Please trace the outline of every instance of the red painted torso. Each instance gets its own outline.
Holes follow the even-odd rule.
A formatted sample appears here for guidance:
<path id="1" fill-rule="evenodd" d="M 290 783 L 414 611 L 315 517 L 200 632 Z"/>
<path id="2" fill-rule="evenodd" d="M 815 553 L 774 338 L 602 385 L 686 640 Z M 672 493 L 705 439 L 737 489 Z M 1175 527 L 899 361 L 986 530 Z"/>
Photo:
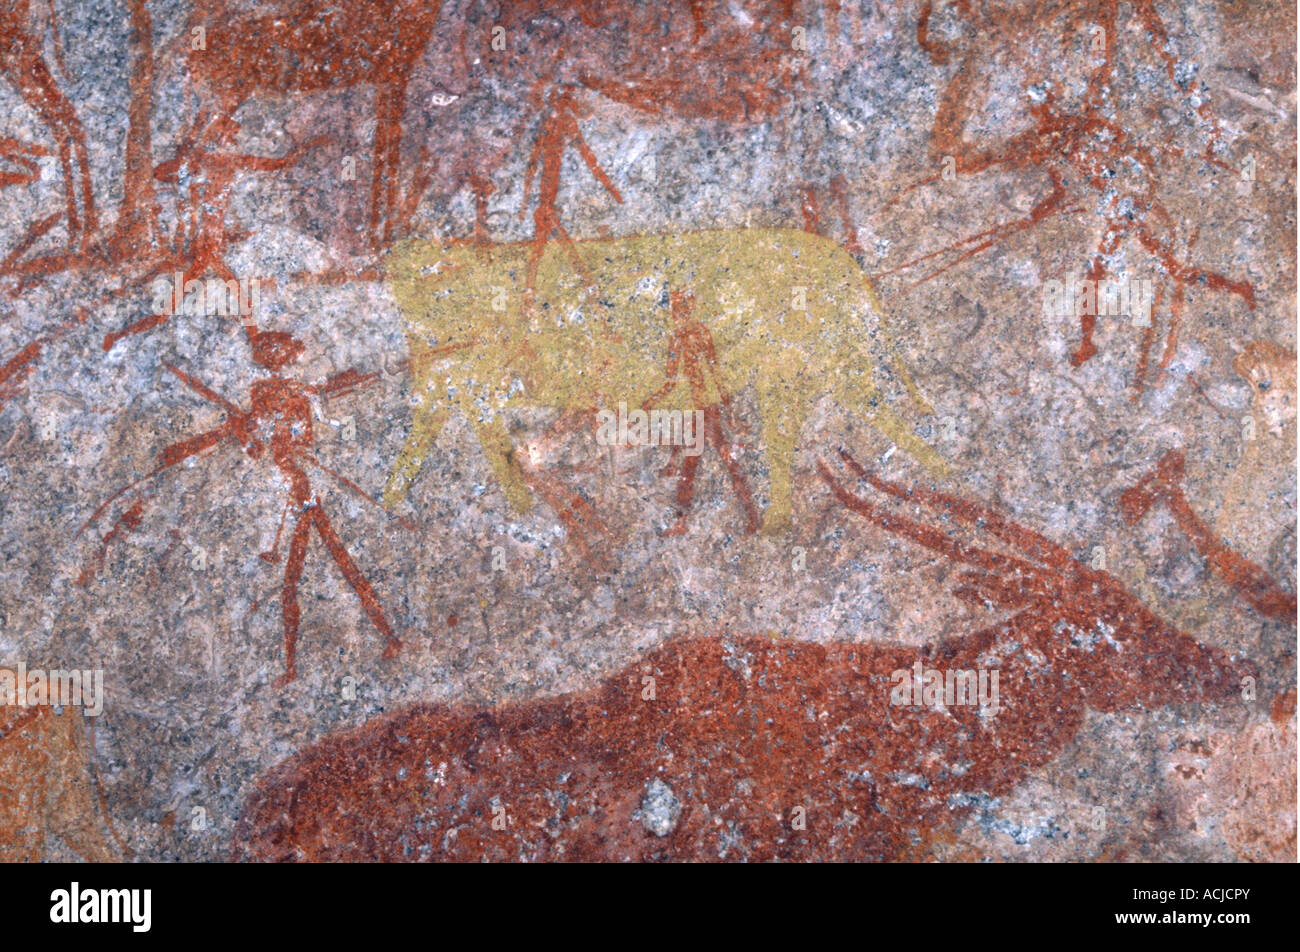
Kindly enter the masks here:
<path id="1" fill-rule="evenodd" d="M 309 449 L 314 441 L 309 400 L 301 385 L 296 382 L 278 377 L 255 382 L 251 388 L 252 415 L 260 437 L 269 441 L 275 463 L 290 479 L 295 500 L 301 505 L 311 497 L 310 483 L 296 457 L 297 451 Z"/>

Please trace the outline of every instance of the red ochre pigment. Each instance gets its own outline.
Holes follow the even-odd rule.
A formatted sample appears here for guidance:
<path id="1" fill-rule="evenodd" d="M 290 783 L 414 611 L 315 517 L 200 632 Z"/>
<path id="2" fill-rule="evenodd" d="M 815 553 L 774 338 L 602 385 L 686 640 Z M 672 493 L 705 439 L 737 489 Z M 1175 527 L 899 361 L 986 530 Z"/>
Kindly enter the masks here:
<path id="1" fill-rule="evenodd" d="M 962 597 L 1018 610 L 1008 619 L 965 637 L 928 647 L 805 643 L 750 636 L 691 637 L 670 641 L 588 692 L 491 708 L 419 706 L 314 745 L 270 771 L 246 802 L 233 843 L 234 858 L 264 860 L 889 860 L 908 853 L 930 834 L 987 800 L 1004 794 L 1060 753 L 1080 728 L 1085 712 L 1231 701 L 1251 668 L 1161 622 L 1111 576 L 1082 565 L 1049 541 L 972 502 L 886 483 L 847 460 L 875 489 L 947 512 L 954 521 L 984 528 L 1021 556 L 979 549 L 853 495 L 822 466 L 823 476 L 846 509 L 975 569 L 963 573 Z M 920 662 L 927 671 L 998 671 L 997 714 L 973 704 L 895 704 L 896 673 Z"/>

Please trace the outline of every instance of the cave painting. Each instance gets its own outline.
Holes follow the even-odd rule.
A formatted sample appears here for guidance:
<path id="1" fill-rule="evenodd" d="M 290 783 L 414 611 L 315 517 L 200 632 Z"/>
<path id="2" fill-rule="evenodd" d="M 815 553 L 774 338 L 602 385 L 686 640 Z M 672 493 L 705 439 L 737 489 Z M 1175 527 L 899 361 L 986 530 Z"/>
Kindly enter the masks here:
<path id="1" fill-rule="evenodd" d="M 1249 384 L 1251 400 L 1247 413 L 1236 419 L 1241 437 L 1241 458 L 1223 488 L 1216 524 L 1218 533 L 1253 560 L 1263 563 L 1273 561 L 1284 566 L 1294 562 L 1294 554 L 1288 558 L 1285 551 L 1295 552 L 1296 514 L 1294 503 L 1295 463 L 1297 456 L 1297 355 L 1293 348 L 1271 341 L 1258 340 L 1248 343 L 1234 357 L 1232 367 L 1241 380 Z M 1221 413 L 1225 419 L 1234 417 Z"/>
<path id="2" fill-rule="evenodd" d="M 225 411 L 226 418 L 219 426 L 164 447 L 158 467 L 106 500 L 81 528 L 86 529 L 120 496 L 177 465 L 232 439 L 252 458 L 258 458 L 269 448 L 272 460 L 288 484 L 290 496 L 283 509 L 271 550 L 258 554 L 267 563 L 280 563 L 279 543 L 287 521 L 293 519 L 281 595 L 286 668 L 275 684 L 284 687 L 296 677 L 296 652 L 300 621 L 298 593 L 313 528 L 357 597 L 367 617 L 385 639 L 384 658 L 394 658 L 402 647 L 383 611 L 377 593 L 351 557 L 323 507 L 323 503 L 303 465 L 309 463 L 361 497 L 370 499 L 356 484 L 319 461 L 311 451 L 314 445 L 310 396 L 344 392 L 365 383 L 365 377 L 350 369 L 317 386 L 306 386 L 280 373 L 304 354 L 304 344 L 284 332 L 261 331 L 251 326 L 245 328 L 255 361 L 272 375 L 253 382 L 250 388 L 251 407 L 247 412 L 186 372 L 167 364 L 168 370 L 200 396 Z M 119 534 L 137 529 L 143 517 L 144 499 L 136 499 L 117 520 L 102 540 L 96 558 L 83 571 L 78 582 L 86 586 L 104 560 L 107 549 Z"/>
<path id="3" fill-rule="evenodd" d="M 727 468 L 735 492 L 747 516 L 750 532 L 757 528 L 758 518 L 746 478 L 734 453 L 730 434 L 739 429 L 730 396 L 719 376 L 716 348 L 708 328 L 694 316 L 694 295 L 685 291 L 674 291 L 669 293 L 673 327 L 663 385 L 643 403 L 643 408 L 651 411 L 685 381 L 690 390 L 696 420 L 695 435 L 700 450 L 711 444 Z M 664 472 L 678 474 L 677 497 L 678 517 L 669 534 L 683 534 L 693 497 L 694 483 L 700 461 L 700 452 L 685 453 L 680 443 L 672 446 L 672 461 Z"/>
<path id="4" fill-rule="evenodd" d="M 1170 108 L 1190 107 L 1190 135 L 1206 143 L 1197 156 L 1174 144 L 1145 142 L 1115 117 L 1117 45 L 1127 41 L 1118 0 L 1054 0 L 1027 8 L 980 0 L 964 0 L 939 6 L 924 0 L 917 22 L 917 41 L 937 67 L 955 67 L 940 98 L 930 141 L 931 160 L 947 168 L 921 184 L 934 183 L 946 174 L 976 175 L 998 167 L 1045 173 L 1051 187 L 1024 216 L 977 233 L 891 270 L 898 271 L 945 261 L 916 283 L 929 281 L 1014 234 L 1031 229 L 1052 218 L 1095 211 L 1102 231 L 1084 275 L 1089 282 L 1105 280 L 1128 239 L 1149 256 L 1163 277 L 1155 292 L 1155 310 L 1168 298 L 1168 321 L 1155 381 L 1161 382 L 1175 356 L 1190 286 L 1237 296 L 1252 311 L 1258 302 L 1252 282 L 1208 269 L 1190 260 L 1200 228 L 1176 220 L 1162 201 L 1162 183 L 1172 159 L 1193 170 L 1198 160 L 1235 176 L 1239 171 L 1221 159 L 1221 131 L 1202 83 L 1194 90 L 1179 76 L 1176 49 L 1154 5 L 1148 0 L 1131 5 L 1128 13 L 1151 39 L 1149 48 L 1164 70 Z M 990 136 L 984 110 L 1010 74 L 1020 83 L 1019 123 L 1000 121 L 994 128 L 1004 136 Z M 1135 398 L 1145 387 L 1157 328 L 1154 313 L 1141 331 L 1139 357 L 1133 380 Z M 1084 306 L 1079 313 L 1081 339 L 1070 359 L 1075 367 L 1095 356 L 1096 312 Z M 1018 70 L 1009 74 L 998 61 L 1013 49 Z M 1069 69 L 1081 69 L 1083 76 L 1072 77 Z M 950 17 L 947 32 L 939 26 Z"/>
<path id="5" fill-rule="evenodd" d="M 588 0 L 523 0 L 491 10 L 470 4 L 461 22 L 462 57 L 468 69 L 471 52 L 477 65 L 502 77 L 527 76 L 532 88 L 522 111 L 524 120 L 539 125 L 525 171 L 523 217 L 531 200 L 531 183 L 538 181 L 533 210 L 534 236 L 526 287 L 535 288 L 537 268 L 552 237 L 571 250 L 573 242 L 563 224 L 558 203 L 564 155 L 572 146 L 598 184 L 614 201 L 622 203 L 622 195 L 583 136 L 579 122 L 592 112 L 588 100 L 594 93 L 654 117 L 750 124 L 771 120 L 805 92 L 807 23 L 819 15 L 818 4 L 793 0 L 694 0 L 689 4 L 614 5 Z M 837 3 L 827 22 L 840 25 Z"/>
<path id="6" fill-rule="evenodd" d="M 8 0 L 0 11 L 0 72 L 47 127 L 55 138 L 63 179 L 65 206 L 62 211 L 35 223 L 8 256 L 7 265 L 62 219 L 66 226 L 69 247 L 76 251 L 84 250 L 97 228 L 97 222 L 85 132 L 73 106 L 61 89 L 55 75 L 44 55 L 45 37 L 42 32 L 34 29 L 31 6 L 28 0 Z M 46 152 L 8 138 L 0 138 L 5 157 L 26 169 L 26 175 L 0 177 L 0 183 L 10 184 L 35 181 L 38 173 L 31 159 Z M 56 26 L 52 24 L 54 50 L 61 50 Z"/>
<path id="7" fill-rule="evenodd" d="M 403 499 L 450 414 L 459 411 L 471 423 L 511 504 L 523 511 L 532 499 L 501 412 L 513 406 L 540 406 L 587 414 L 619 405 L 640 406 L 653 396 L 660 410 L 700 410 L 691 386 L 662 391 L 675 337 L 670 295 L 689 291 L 694 316 L 711 334 L 720 389 L 733 399 L 749 386 L 756 392 L 771 487 L 763 528 L 770 533 L 788 526 L 792 510 L 791 470 L 801 431 L 813 405 L 825 395 L 868 422 L 924 466 L 941 473 L 947 465 L 886 402 L 877 381 L 886 375 L 923 404 L 887 334 L 872 286 L 850 255 L 830 240 L 794 229 L 752 229 L 581 241 L 568 250 L 551 243 L 541 259 L 533 305 L 525 307 L 531 243 L 482 245 L 406 242 L 396 247 L 387 264 L 389 285 L 406 322 L 416 403 L 411 431 L 388 480 L 384 500 L 392 506 Z M 572 250 L 583 266 L 573 268 Z"/>
<path id="8" fill-rule="evenodd" d="M 255 96 L 313 93 L 364 84 L 374 87 L 375 116 L 369 229 L 374 248 L 391 241 L 398 221 L 401 144 L 408 83 L 430 40 L 442 4 L 434 0 L 358 0 L 341 5 L 320 0 L 281 0 L 252 14 L 221 0 L 198 2 L 189 30 L 204 29 L 204 41 L 200 49 L 193 41 L 187 54 L 190 79 L 200 91 L 203 105 L 190 130 L 189 139 L 202 139 L 213 124 L 230 123 L 241 105 Z"/>
<path id="9" fill-rule="evenodd" d="M 233 858 L 282 861 L 561 860 L 890 860 L 907 856 L 915 843 L 1010 789 L 1061 752 L 1082 725 L 1087 710 L 1106 712 L 1170 705 L 1233 704 L 1253 667 L 1184 634 L 1155 615 L 1108 573 L 1086 567 L 1053 542 L 978 503 L 881 480 L 844 454 L 849 470 L 889 500 L 930 509 L 991 538 L 986 549 L 855 493 L 824 461 L 818 466 L 847 520 L 857 516 L 966 566 L 955 594 L 982 607 L 1013 613 L 977 631 L 927 647 L 787 641 L 728 633 L 673 639 L 588 692 L 486 709 L 425 705 L 384 717 L 309 747 L 263 776 L 245 805 L 233 841 Z M 900 696 L 901 671 L 996 672 L 996 705 L 965 703 L 947 690 Z"/>
<path id="10" fill-rule="evenodd" d="M 845 246 L 827 239 L 816 188 L 804 187 L 803 225 L 658 234 L 570 235 L 561 173 L 576 151 L 589 186 L 622 203 L 623 193 L 582 130 L 602 98 L 661 128 L 778 123 L 819 96 L 796 32 L 820 22 L 833 48 L 844 4 L 775 0 L 693 1 L 684 5 L 396 0 L 197 0 L 156 58 L 148 0 L 123 0 L 132 35 L 120 204 L 106 215 L 96 202 L 89 164 L 116 165 L 88 143 L 73 100 L 54 6 L 11 0 L 0 13 L 0 77 L 34 115 L 34 126 L 0 138 L 0 192 L 38 189 L 43 165 L 61 173 L 56 205 L 18 228 L 0 263 L 16 297 L 64 271 L 87 289 L 0 355 L 0 410 L 24 392 L 52 344 L 155 275 L 236 282 L 232 249 L 252 233 L 229 219 L 247 173 L 286 173 L 328 140 L 296 139 L 279 155 L 253 155 L 240 146 L 249 104 L 294 104 L 361 87 L 372 116 L 365 266 L 345 280 L 385 280 L 407 334 L 414 412 L 397 458 L 383 460 L 387 512 L 418 504 L 421 469 L 453 414 L 470 424 L 506 500 L 517 512 L 542 499 L 588 566 L 610 569 L 603 511 L 521 450 L 509 423 L 515 410 L 559 410 L 549 435 L 621 406 L 694 416 L 702 455 L 671 448 L 677 518 L 667 533 L 685 532 L 703 459 L 725 468 L 738 526 L 778 534 L 794 521 L 794 464 L 815 406 L 825 398 L 872 426 L 916 475 L 944 478 L 950 466 L 913 428 L 933 411 L 910 376 L 866 273 L 845 175 L 829 180 Z M 921 856 L 962 820 L 1068 751 L 1090 711 L 1226 710 L 1259 675 L 1253 662 L 1192 638 L 1139 601 L 1118 578 L 981 502 L 880 477 L 846 452 L 822 454 L 813 483 L 831 520 L 906 541 L 955 566 L 953 595 L 996 620 L 930 645 L 775 640 L 723 626 L 673 636 L 623 670 L 566 695 L 493 705 L 416 705 L 311 744 L 246 787 L 231 855 L 253 860 L 610 859 L 903 859 Z M 1199 227 L 1169 197 L 1173 166 L 1235 176 L 1205 84 L 1190 79 L 1153 0 L 1056 0 L 1025 6 L 972 0 L 920 1 L 908 25 L 937 75 L 929 159 L 963 176 L 1010 169 L 1035 196 L 1029 211 L 893 269 L 925 268 L 920 285 L 1050 218 L 1083 215 L 1090 223 L 1084 279 L 1099 282 L 1130 254 L 1156 269 L 1155 311 L 1168 314 L 1161 354 L 1154 324 L 1140 333 L 1134 395 L 1172 371 L 1190 295 L 1203 295 L 1231 316 L 1255 312 L 1258 262 L 1213 263 L 1198 254 Z M 277 565 L 285 664 L 276 689 L 294 680 L 301 622 L 298 594 L 314 529 L 391 660 L 404 648 L 384 605 L 329 517 L 308 465 L 377 506 L 366 490 L 315 458 L 311 400 L 364 387 L 379 375 L 349 370 L 311 387 L 285 373 L 307 348 L 290 334 L 244 327 L 254 360 L 267 374 L 247 387 L 248 411 L 174 364 L 155 365 L 226 414 L 218 425 L 165 446 L 156 467 L 102 503 L 83 531 L 130 494 L 97 535 L 75 583 L 92 587 L 113 549 L 147 525 L 152 501 L 142 485 L 232 441 L 251 457 L 269 456 L 289 491 L 265 563 Z M 1167 514 L 1230 594 L 1275 628 L 1295 626 L 1296 600 L 1276 546 L 1294 545 L 1295 353 L 1289 344 L 1257 339 L 1238 351 L 1232 367 L 1251 387 L 1239 461 L 1218 514 L 1194 504 L 1181 449 L 1153 458 L 1141 479 L 1108 502 L 1133 534 Z M 93 730 L 79 712 L 0 707 L 0 860 L 130 858 L 113 826 L 95 766 Z M 1270 721 L 1210 731 L 1217 764 L 1200 738 L 1183 737 L 1162 754 L 1194 825 L 1206 814 L 1240 858 L 1278 858 L 1294 851 L 1294 774 L 1295 690 L 1273 698 Z M 412 144 L 405 115 L 432 48 L 459 50 L 467 90 L 476 83 L 514 133 L 507 149 L 447 145 L 434 123 Z M 437 168 L 474 196 L 473 240 L 405 239 Z M 1172 114 L 1167 142 L 1138 136 L 1121 100 L 1133 33 L 1144 36 L 1158 91 L 1146 109 Z M 534 226 L 526 241 L 491 243 L 486 219 L 493 178 L 517 148 L 524 181 L 517 215 Z M 154 73 L 175 62 L 198 106 L 164 119 L 154 113 Z M 742 460 L 750 436 L 740 407 L 753 395 L 760 425 L 752 444 L 767 464 L 766 506 Z M 102 351 L 164 324 L 170 314 L 144 313 L 105 334 Z M 1082 313 L 1071 363 L 1079 367 L 1098 354 L 1096 315 Z M 988 123 L 995 84 L 1015 87 L 1020 123 Z M 162 123 L 175 134 L 156 160 L 151 128 Z M 1016 71 L 998 69 L 1006 47 L 1022 52 Z"/>
<path id="11" fill-rule="evenodd" d="M 1230 548 L 1194 510 L 1188 501 L 1182 487 L 1186 464 L 1183 452 L 1172 450 L 1161 457 L 1153 469 L 1136 484 L 1123 492 L 1120 503 L 1125 520 L 1131 524 L 1137 523 L 1154 507 L 1162 505 L 1168 509 L 1178 527 L 1190 540 L 1197 551 L 1217 573 L 1260 613 L 1271 618 L 1296 624 L 1297 600 L 1295 594 L 1286 590 L 1261 567 Z"/>

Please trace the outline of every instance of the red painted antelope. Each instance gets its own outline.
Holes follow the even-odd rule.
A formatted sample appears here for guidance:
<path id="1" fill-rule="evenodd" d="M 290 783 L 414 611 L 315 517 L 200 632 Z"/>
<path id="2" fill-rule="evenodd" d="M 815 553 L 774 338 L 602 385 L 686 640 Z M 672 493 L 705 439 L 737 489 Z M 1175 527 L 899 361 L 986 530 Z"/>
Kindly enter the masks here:
<path id="1" fill-rule="evenodd" d="M 1056 544 L 978 504 L 878 480 L 846 459 L 883 496 L 945 513 L 954 523 L 981 527 L 1015 555 L 962 543 L 939 529 L 855 495 L 822 463 L 821 473 L 839 502 L 870 522 L 968 566 L 956 594 L 1013 614 L 963 638 L 921 648 L 873 644 L 820 644 L 726 635 L 673 640 L 588 692 L 492 708 L 422 706 L 382 718 L 304 750 L 266 774 L 248 798 L 234 838 L 234 858 L 256 860 L 617 860 L 788 859 L 890 860 L 903 856 L 917 838 L 1010 789 L 1063 751 L 1090 709 L 1102 711 L 1231 700 L 1248 668 L 1218 649 L 1199 644 L 1153 614 L 1107 573 L 1088 569 Z M 961 693 L 961 680 L 986 675 L 993 697 Z M 919 693 L 905 685 L 915 670 L 925 685 Z"/>

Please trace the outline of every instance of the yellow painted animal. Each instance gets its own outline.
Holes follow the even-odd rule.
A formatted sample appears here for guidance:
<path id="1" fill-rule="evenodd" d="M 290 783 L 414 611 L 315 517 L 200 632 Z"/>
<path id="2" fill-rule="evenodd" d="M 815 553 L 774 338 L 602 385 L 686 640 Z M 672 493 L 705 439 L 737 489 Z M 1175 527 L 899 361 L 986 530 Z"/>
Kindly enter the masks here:
<path id="1" fill-rule="evenodd" d="M 801 428 L 814 405 L 824 394 L 866 419 L 931 471 L 944 472 L 946 464 L 885 403 L 873 373 L 888 367 L 922 404 L 881 327 L 881 309 L 867 276 L 839 245 L 820 236 L 787 228 L 706 231 L 547 244 L 531 297 L 525 287 L 531 243 L 480 245 L 409 241 L 396 246 L 385 264 L 391 290 L 407 324 L 416 407 L 409 437 L 389 477 L 384 497 L 390 507 L 403 498 L 450 414 L 459 409 L 471 423 L 510 502 L 523 511 L 531 500 L 500 413 L 511 407 L 549 407 L 573 412 L 639 406 L 664 383 L 672 325 L 668 292 L 687 289 L 696 297 L 692 316 L 708 328 L 716 348 L 718 374 L 729 395 L 755 388 L 770 476 L 770 504 L 764 519 L 764 532 L 785 528 L 791 516 L 791 467 Z M 682 384 L 656 407 L 692 411 L 690 388 Z"/>

